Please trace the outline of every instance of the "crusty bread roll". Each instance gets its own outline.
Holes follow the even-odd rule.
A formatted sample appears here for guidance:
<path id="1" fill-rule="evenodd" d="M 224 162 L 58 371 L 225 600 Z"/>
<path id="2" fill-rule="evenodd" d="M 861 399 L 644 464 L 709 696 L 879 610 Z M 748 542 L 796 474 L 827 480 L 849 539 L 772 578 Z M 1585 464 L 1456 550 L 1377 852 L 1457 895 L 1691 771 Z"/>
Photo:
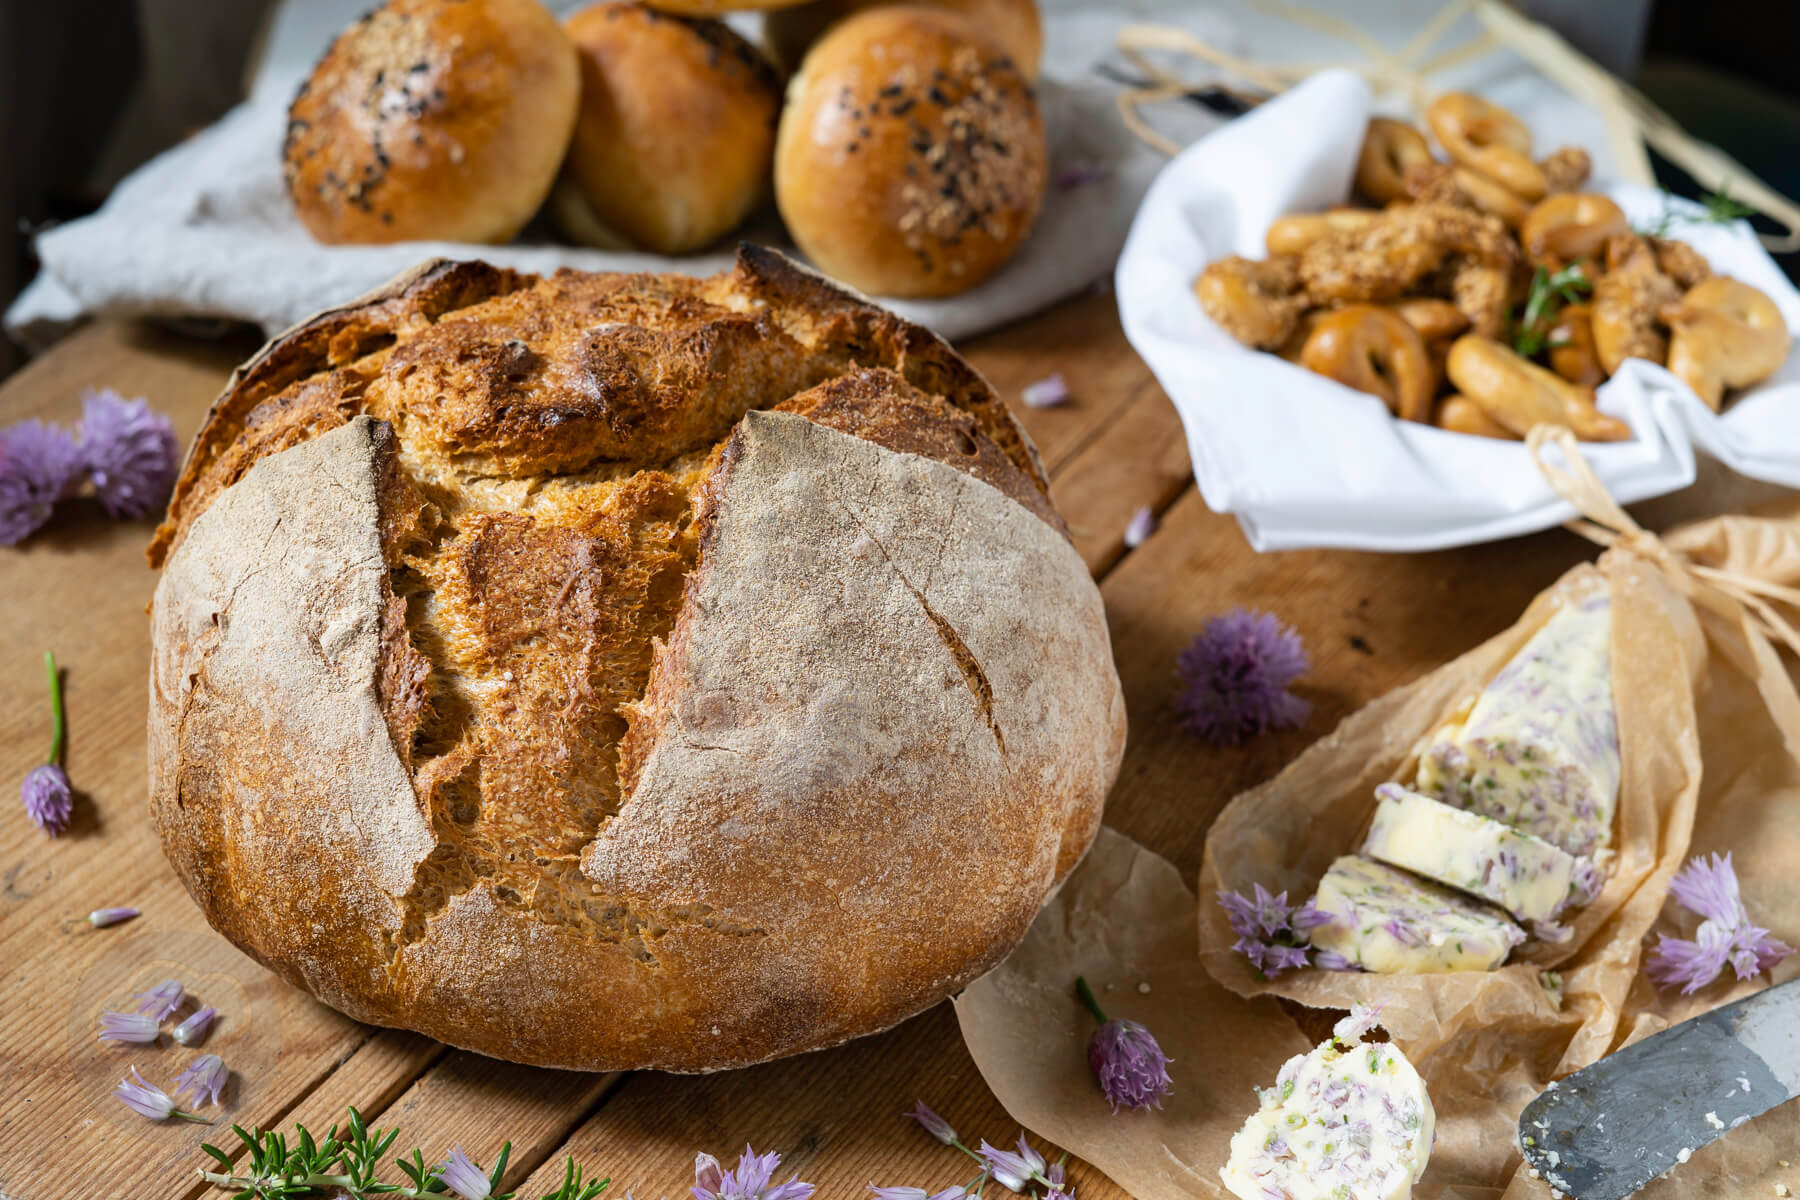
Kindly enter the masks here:
<path id="1" fill-rule="evenodd" d="M 814 1048 L 884 1028 L 940 1000 L 1002 959 L 1092 838 L 1124 744 L 1124 713 L 1099 594 L 1050 502 L 1036 453 L 988 384 L 940 340 L 773 254 L 745 248 L 734 271 L 712 277 L 513 273 L 478 263 L 438 263 L 279 337 L 236 373 L 196 439 L 151 556 L 166 567 L 154 599 L 149 745 L 152 811 L 170 862 L 215 927 L 278 974 L 357 1019 L 413 1029 L 497 1057 L 566 1068 L 711 1071 Z"/>
<path id="2" fill-rule="evenodd" d="M 569 18 L 566 27 L 581 56 L 581 110 L 554 210 L 565 233 L 576 240 L 608 247 L 621 236 L 629 243 L 667 255 L 703 248 L 738 225 L 769 194 L 774 135 L 782 97 L 780 78 L 759 50 L 719 21 L 665 14 L 636 3 L 620 2 L 588 7 Z"/>
<path id="3" fill-rule="evenodd" d="M 1009 55 L 1028 80 L 1036 80 L 1042 53 L 1042 23 L 1036 0 L 911 0 L 916 4 L 957 12 L 970 18 L 976 29 Z M 765 18 L 764 41 L 779 67 L 791 72 L 799 67 L 807 50 L 830 25 L 848 14 L 887 3 L 893 0 L 814 0 L 772 12 Z"/>
<path id="4" fill-rule="evenodd" d="M 776 194 L 782 217 L 798 246 L 822 270 L 868 293 L 901 297 L 936 297 L 957 294 L 979 283 L 1011 257 L 1034 223 L 1047 181 L 1047 150 L 1042 119 L 1029 86 L 1009 57 L 978 35 L 967 18 L 931 7 L 872 8 L 842 20 L 814 45 L 790 85 L 776 144 Z"/>
<path id="5" fill-rule="evenodd" d="M 652 6 L 662 11 L 691 16 L 716 16 L 739 11 L 775 10 L 806 2 L 804 0 L 651 0 Z"/>
<path id="6" fill-rule="evenodd" d="M 417 239 L 497 243 L 513 238 L 543 203 L 566 152 L 575 119 L 579 86 L 574 47 L 552 15 L 536 0 L 389 0 L 346 29 L 332 44 L 291 103 L 283 153 L 285 179 L 300 218 L 317 239 L 330 243 L 385 243 Z"/>

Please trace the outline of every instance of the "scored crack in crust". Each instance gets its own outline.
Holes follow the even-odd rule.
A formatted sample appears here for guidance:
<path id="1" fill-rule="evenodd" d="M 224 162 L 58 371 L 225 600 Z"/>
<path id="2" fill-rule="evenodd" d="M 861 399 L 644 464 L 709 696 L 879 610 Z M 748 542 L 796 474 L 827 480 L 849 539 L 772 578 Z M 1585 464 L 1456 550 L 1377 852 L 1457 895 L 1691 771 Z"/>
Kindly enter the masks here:
<path id="1" fill-rule="evenodd" d="M 710 1069 L 808 1048 L 891 1024 L 997 958 L 1089 842 L 1122 745 L 1123 718 L 1096 600 L 1051 503 L 1036 454 L 984 380 L 935 337 L 765 251 L 745 247 L 735 271 L 708 279 L 563 273 L 540 280 L 479 264 L 428 264 L 375 296 L 312 320 L 272 344 L 236 374 L 196 441 L 150 558 L 170 567 L 159 593 L 152 715 L 152 804 L 171 859 L 214 923 L 253 955 L 355 1017 L 414 1028 L 500 1056 L 568 1066 Z M 1007 505 L 958 486 L 924 574 L 907 567 L 909 533 L 887 530 L 873 495 L 814 497 L 806 508 L 841 510 L 808 540 L 823 547 L 847 525 L 860 530 L 836 576 L 815 564 L 761 565 L 749 572 L 815 591 L 882 574 L 945 652 L 994 748 L 962 789 L 1003 822 L 1019 864 L 959 934 L 918 955 L 906 978 L 829 997 L 796 956 L 847 952 L 796 949 L 781 910 L 729 901 L 759 886 L 669 888 L 670 861 L 703 855 L 709 832 L 661 843 L 641 829 L 673 778 L 683 814 L 708 766 L 668 767 L 745 684 L 694 687 L 690 652 L 737 635 L 702 632 L 745 585 L 714 580 L 705 565 L 721 512 L 741 518 L 760 502 L 729 488 L 782 492 L 792 471 L 760 485 L 756 469 L 792 451 L 798 422 L 821 432 L 805 445 L 823 463 L 861 463 L 837 438 L 928 461 L 940 474 L 918 506 L 936 511 L 946 478 L 977 480 L 1013 501 L 1033 553 L 1073 564 L 1055 607 L 1074 608 L 1078 638 L 1020 628 L 1013 641 L 1042 641 L 1088 676 L 1073 719 L 973 631 L 982 598 L 952 572 L 957 520 Z M 232 623 L 271 605 L 269 643 L 282 640 L 281 587 L 312 613 L 321 549 L 292 515 L 302 462 L 317 478 L 366 477 L 376 551 L 331 561 L 330 606 L 363 586 L 374 709 L 397 764 L 356 799 L 310 820 L 357 826 L 340 844 L 367 858 L 372 887 L 282 847 L 306 827 L 315 781 L 283 759 L 282 738 L 247 734 L 242 692 L 264 687 L 246 661 L 219 651 Z M 486 994 L 443 978 L 443 959 L 511 961 L 524 953 L 544 1003 L 494 1011 Z M 775 722 L 823 703 L 831 725 L 902 719 L 875 700 L 831 692 L 832 662 L 818 665 L 818 697 L 773 700 L 747 721 Z M 1072 769 L 1035 762 L 1042 738 L 1015 733 L 1025 762 L 1010 763 L 1004 727 L 1026 698 L 1045 729 L 1083 731 Z M 558 1021 L 557 1009 L 591 1002 L 582 962 L 643 1026 L 600 1034 Z M 258 701 L 297 744 L 333 742 L 312 710 L 318 684 L 292 683 L 293 697 Z M 829 745 L 805 750 L 797 790 L 889 766 Z M 671 976 L 704 976 L 709 969 L 772 973 L 751 996 L 703 999 Z M 761 778 L 792 774 L 793 745 L 846 736 L 830 727 L 782 737 Z M 254 528 L 276 568 L 224 543 L 221 527 Z M 1031 805 L 992 783 L 1018 767 L 1038 774 Z M 713 939 L 780 942 L 749 968 Z M 883 458 L 871 479 L 900 495 L 916 485 Z M 305 633 L 310 646 L 345 636 L 341 611 Z M 525 946 L 460 948 L 474 926 Z M 253 805 L 240 801 L 247 776 L 275 776 Z M 732 1026 L 695 1040 L 691 1014 Z M 756 530 L 783 524 L 792 504 L 771 511 Z M 635 976 L 595 952 L 602 945 L 634 965 Z M 626 799 L 646 814 L 618 824 Z M 769 411 L 751 438 L 745 414 Z M 286 912 L 293 876 L 308 883 Z"/>

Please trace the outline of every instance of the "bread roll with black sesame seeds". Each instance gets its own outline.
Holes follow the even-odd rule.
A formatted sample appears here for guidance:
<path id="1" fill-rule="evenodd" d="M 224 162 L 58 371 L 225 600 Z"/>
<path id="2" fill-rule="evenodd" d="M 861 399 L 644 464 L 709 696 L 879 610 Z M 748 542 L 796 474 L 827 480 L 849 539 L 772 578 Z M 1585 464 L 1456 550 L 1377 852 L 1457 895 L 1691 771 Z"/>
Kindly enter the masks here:
<path id="1" fill-rule="evenodd" d="M 291 103 L 283 153 L 285 179 L 300 218 L 316 238 L 327 243 L 390 243 L 415 239 L 499 244 L 513 238 L 541 206 L 557 175 L 574 127 L 580 87 L 574 47 L 562 28 L 538 0 L 389 0 L 340 33 Z"/>
<path id="2" fill-rule="evenodd" d="M 1043 122 L 1030 88 L 1010 57 L 979 36 L 968 18 L 933 7 L 900 6 L 869 9 L 839 22 L 810 50 L 790 85 L 777 140 L 775 180 L 778 205 L 794 241 L 820 269 L 868 293 L 896 297 L 942 297 L 962 292 L 984 280 L 1012 256 L 1036 220 L 1046 183 L 1047 152 Z"/>
<path id="3" fill-rule="evenodd" d="M 913 0 L 921 5 L 956 12 L 969 17 L 979 31 L 1010 56 L 1028 80 L 1036 80 L 1041 60 L 1043 32 L 1037 0 Z M 790 72 L 800 64 L 807 50 L 830 25 L 849 14 L 891 2 L 887 0 L 813 0 L 769 13 L 764 24 L 764 43 L 778 66 Z"/>
<path id="4" fill-rule="evenodd" d="M 702 248 L 732 230 L 769 195 L 775 131 L 782 98 L 780 77 L 758 49 L 719 21 L 661 13 L 637 2 L 595 4 L 568 18 L 566 29 L 578 48 L 581 79 L 580 115 L 553 210 L 567 237 L 607 249 L 619 241 L 664 254 L 681 254 Z"/>

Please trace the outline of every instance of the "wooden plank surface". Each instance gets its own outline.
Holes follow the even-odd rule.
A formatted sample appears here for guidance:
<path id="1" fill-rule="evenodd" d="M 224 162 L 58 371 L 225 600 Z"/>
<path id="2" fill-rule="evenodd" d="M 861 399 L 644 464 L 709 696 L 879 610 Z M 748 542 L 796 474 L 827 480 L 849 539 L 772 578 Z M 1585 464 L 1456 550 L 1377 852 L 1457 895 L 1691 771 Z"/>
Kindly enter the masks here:
<path id="1" fill-rule="evenodd" d="M 557 1184 L 566 1152 L 643 1197 L 683 1195 L 697 1150 L 733 1159 L 745 1142 L 778 1152 L 826 1197 L 856 1196 L 868 1182 L 939 1187 L 973 1176 L 970 1165 L 898 1116 L 923 1097 L 969 1136 L 1007 1142 L 1017 1132 L 975 1072 L 947 1005 L 887 1033 L 830 1051 L 716 1077 L 584 1076 L 516 1067 L 445 1049 L 411 1034 L 362 1028 L 276 981 L 209 931 L 163 862 L 144 809 L 145 608 L 155 581 L 140 554 L 149 526 L 106 522 L 94 506 L 78 505 L 50 533 L 0 557 L 9 633 L 0 648 L 0 776 L 8 788 L 43 756 L 48 729 L 39 655 L 52 647 L 67 668 L 71 775 L 82 793 L 75 830 L 56 842 L 39 837 L 10 798 L 0 803 L 0 986 L 9 1016 L 0 1036 L 0 1199 L 195 1198 L 196 1145 L 223 1131 L 139 1121 L 107 1094 L 129 1064 L 165 1085 L 193 1054 L 167 1044 L 123 1050 L 93 1041 L 95 1014 L 168 974 L 179 974 L 225 1013 L 210 1044 L 236 1069 L 224 1111 L 229 1120 L 330 1125 L 352 1103 L 434 1157 L 458 1142 L 485 1163 L 505 1137 L 516 1141 L 509 1181 L 534 1198 Z M 1110 297 L 1093 295 L 965 347 L 1011 402 L 1027 383 L 1060 369 L 1074 394 L 1067 406 L 1020 413 L 1040 447 L 1083 557 L 1101 579 L 1133 733 L 1107 819 L 1193 873 L 1208 820 L 1234 792 L 1265 778 L 1356 706 L 1471 646 L 1511 620 L 1529 597 L 1589 550 L 1561 531 L 1473 550 L 1409 557 L 1329 552 L 1251 553 L 1232 521 L 1207 511 L 1189 482 L 1179 423 L 1167 399 L 1123 340 Z M 1316 707 L 1305 728 L 1230 750 L 1205 747 L 1181 731 L 1170 702 L 1175 654 L 1209 617 L 1240 603 L 1272 609 L 1301 629 L 1315 661 L 1304 691 Z M 146 395 L 189 436 L 228 370 L 251 346 L 187 343 L 131 325 L 99 324 L 76 334 L 0 388 L 0 423 L 31 414 L 71 419 L 84 385 Z M 128 903 L 145 909 L 138 922 L 95 932 L 78 919 L 95 906 Z M 1162 513 L 1162 526 L 1140 549 L 1126 550 L 1122 530 L 1141 505 Z M 1123 1195 L 1104 1178 L 1076 1163 L 1078 1194 L 1093 1200 Z"/>

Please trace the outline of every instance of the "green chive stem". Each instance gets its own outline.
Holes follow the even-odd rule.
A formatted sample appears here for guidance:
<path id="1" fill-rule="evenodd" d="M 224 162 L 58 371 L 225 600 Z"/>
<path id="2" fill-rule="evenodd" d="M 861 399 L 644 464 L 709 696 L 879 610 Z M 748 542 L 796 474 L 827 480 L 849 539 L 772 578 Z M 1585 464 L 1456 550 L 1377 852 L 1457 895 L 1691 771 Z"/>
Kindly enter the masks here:
<path id="1" fill-rule="evenodd" d="M 53 723 L 53 738 L 48 759 L 49 765 L 59 765 L 62 756 L 65 734 L 65 719 L 60 676 L 53 653 L 47 650 L 44 657 L 50 692 Z"/>
<path id="2" fill-rule="evenodd" d="M 1102 1009 L 1085 977 L 1078 977 L 1076 983 L 1076 990 L 1078 997 L 1084 1005 L 1102 1025 L 1108 1023 L 1108 1018 Z"/>

